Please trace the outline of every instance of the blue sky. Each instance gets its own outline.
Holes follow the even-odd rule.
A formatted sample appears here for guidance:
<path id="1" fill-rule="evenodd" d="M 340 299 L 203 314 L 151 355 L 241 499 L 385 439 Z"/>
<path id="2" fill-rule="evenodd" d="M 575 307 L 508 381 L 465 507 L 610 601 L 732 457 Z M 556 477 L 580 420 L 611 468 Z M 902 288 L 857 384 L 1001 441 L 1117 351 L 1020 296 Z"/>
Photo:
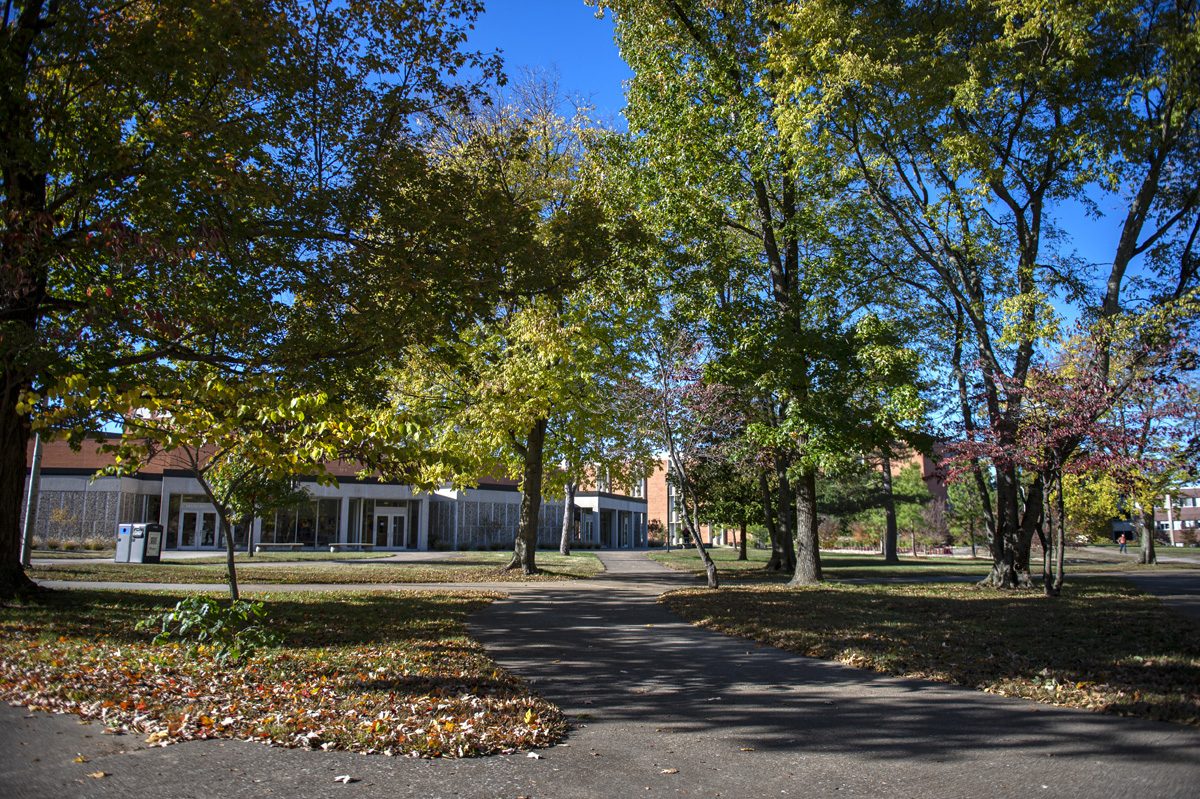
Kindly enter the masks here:
<path id="1" fill-rule="evenodd" d="M 506 71 L 512 74 L 522 66 L 556 68 L 560 74 L 560 88 L 568 94 L 589 99 L 596 108 L 596 115 L 603 119 L 616 118 L 624 105 L 622 81 L 631 75 L 618 53 L 612 37 L 611 20 L 596 20 L 595 11 L 580 0 L 486 0 L 484 13 L 476 23 L 475 30 L 468 43 L 472 48 L 503 51 Z"/>
<path id="2" fill-rule="evenodd" d="M 556 68 L 560 75 L 560 90 L 589 100 L 596 108 L 595 115 L 619 129 L 626 127 L 619 115 L 624 105 L 622 81 L 632 76 L 613 42 L 611 19 L 597 20 L 593 9 L 580 0 L 486 0 L 485 8 L 469 41 L 471 48 L 502 51 L 507 72 L 514 75 L 522 66 Z M 1101 208 L 1111 215 L 1104 220 L 1091 220 L 1080 206 L 1072 204 L 1056 209 L 1057 222 L 1071 234 L 1076 251 L 1087 261 L 1104 265 L 1097 270 L 1100 276 L 1105 275 L 1115 249 L 1121 218 L 1106 207 Z"/>

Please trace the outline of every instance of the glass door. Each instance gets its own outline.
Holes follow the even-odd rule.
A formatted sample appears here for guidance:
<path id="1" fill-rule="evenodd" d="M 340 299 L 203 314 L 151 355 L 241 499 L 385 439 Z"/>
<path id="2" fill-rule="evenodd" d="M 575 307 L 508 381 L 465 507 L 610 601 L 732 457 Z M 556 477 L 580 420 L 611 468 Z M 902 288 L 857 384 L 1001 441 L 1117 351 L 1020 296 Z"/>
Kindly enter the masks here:
<path id="1" fill-rule="evenodd" d="M 218 535 L 218 524 L 216 512 L 209 506 L 196 506 L 182 505 L 180 511 L 179 529 L 180 533 L 179 549 L 216 549 L 223 542 L 223 538 Z"/>
<path id="2" fill-rule="evenodd" d="M 406 549 L 406 513 L 405 509 L 381 508 L 375 511 L 374 539 L 373 543 L 376 548 L 385 549 Z"/>

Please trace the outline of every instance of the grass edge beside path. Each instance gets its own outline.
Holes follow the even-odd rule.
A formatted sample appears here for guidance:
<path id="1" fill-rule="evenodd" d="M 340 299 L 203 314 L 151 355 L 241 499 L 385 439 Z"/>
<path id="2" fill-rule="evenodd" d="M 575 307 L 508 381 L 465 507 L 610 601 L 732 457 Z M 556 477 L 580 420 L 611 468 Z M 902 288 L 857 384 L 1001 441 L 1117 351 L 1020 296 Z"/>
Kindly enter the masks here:
<path id="1" fill-rule="evenodd" d="M 1051 704 L 1200 726 L 1200 622 L 1170 608 L 1122 578 L 1094 577 L 1073 579 L 1062 597 L 1050 600 L 1037 591 L 996 591 L 963 584 L 934 583 L 871 585 L 832 584 L 796 589 L 773 586 L 735 586 L 716 591 L 688 588 L 665 593 L 659 601 L 691 623 L 806 656 L 835 661 L 892 676 L 941 682 Z"/>
<path id="2" fill-rule="evenodd" d="M 566 557 L 553 553 L 537 553 L 542 575 L 524 576 L 520 570 L 505 571 L 502 567 L 512 558 L 509 552 L 470 552 L 464 556 L 443 561 L 385 562 L 338 561 L 291 564 L 265 564 L 239 563 L 237 570 L 239 584 L 377 584 L 511 582 L 538 582 L 587 579 L 605 571 L 602 562 L 592 553 L 575 553 Z M 37 564 L 27 569 L 27 575 L 36 580 L 161 583 L 166 584 L 221 583 L 226 581 L 226 568 L 222 564 L 175 561 L 156 564 L 77 563 L 67 562 L 51 564 Z"/>
<path id="3" fill-rule="evenodd" d="M 887 564 L 880 554 L 821 551 L 821 563 L 824 576 L 831 580 L 845 579 L 898 578 L 918 579 L 952 577 L 985 577 L 991 565 L 990 557 L 967 558 L 936 556 L 914 557 L 901 553 L 899 564 Z M 716 563 L 720 579 L 767 584 L 786 582 L 792 575 L 778 572 L 768 572 L 763 568 L 771 553 L 765 550 L 749 550 L 747 561 L 737 561 L 737 550 L 716 546 L 708 551 Z M 1200 568 L 1200 564 L 1175 561 L 1150 565 L 1138 564 L 1132 561 L 1092 560 L 1086 552 L 1072 552 L 1066 564 L 1068 578 L 1080 573 L 1193 570 Z M 662 549 L 652 549 L 646 554 L 654 561 L 669 568 L 690 573 L 701 579 L 706 575 L 696 549 L 673 549 L 669 553 Z M 1034 559 L 1034 571 L 1040 576 L 1041 561 L 1038 553 Z"/>
<path id="4" fill-rule="evenodd" d="M 134 629 L 138 621 L 172 606 L 184 595 L 178 593 L 77 589 L 48 592 L 32 604 L 0 606 L 0 698 L 40 711 L 73 713 L 105 724 L 107 733 L 138 735 L 150 746 L 203 738 L 241 739 L 285 746 L 429 757 L 478 756 L 551 746 L 563 738 L 567 727 L 561 712 L 493 660 L 466 631 L 464 619 L 502 595 L 475 591 L 326 592 L 246 595 L 266 602 L 270 626 L 286 635 L 283 647 L 262 652 L 240 668 L 219 664 L 206 652 L 152 643 L 153 633 Z"/>

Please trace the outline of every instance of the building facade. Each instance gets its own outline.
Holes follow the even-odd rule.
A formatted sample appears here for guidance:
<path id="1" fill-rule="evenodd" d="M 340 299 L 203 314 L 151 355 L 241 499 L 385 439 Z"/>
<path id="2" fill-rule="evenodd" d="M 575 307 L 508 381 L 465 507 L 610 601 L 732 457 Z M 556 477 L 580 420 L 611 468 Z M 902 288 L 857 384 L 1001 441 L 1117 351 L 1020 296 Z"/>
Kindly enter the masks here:
<path id="1" fill-rule="evenodd" d="M 425 492 L 401 483 L 359 478 L 354 464 L 338 463 L 326 467 L 338 480 L 336 487 L 300 480 L 310 499 L 233 531 L 236 547 L 311 549 L 367 547 L 377 550 L 483 549 L 512 547 L 520 516 L 521 493 L 515 481 L 489 480 L 465 491 L 447 487 Z M 195 477 L 169 456 L 157 458 L 135 476 L 96 476 L 112 459 L 99 451 L 73 452 L 65 442 L 55 440 L 44 445 L 34 537 L 41 542 L 112 541 L 119 523 L 158 522 L 164 527 L 164 551 L 224 550 L 218 516 Z M 584 490 L 576 495 L 572 536 L 574 545 L 603 548 L 646 547 L 646 499 L 600 490 Z M 539 512 L 538 543 L 557 548 L 562 532 L 564 497 L 544 499 Z"/>
<path id="2" fill-rule="evenodd" d="M 1159 539 L 1173 546 L 1200 546 L 1200 487 L 1183 488 L 1175 494 L 1165 496 L 1163 507 L 1156 508 L 1155 519 Z"/>

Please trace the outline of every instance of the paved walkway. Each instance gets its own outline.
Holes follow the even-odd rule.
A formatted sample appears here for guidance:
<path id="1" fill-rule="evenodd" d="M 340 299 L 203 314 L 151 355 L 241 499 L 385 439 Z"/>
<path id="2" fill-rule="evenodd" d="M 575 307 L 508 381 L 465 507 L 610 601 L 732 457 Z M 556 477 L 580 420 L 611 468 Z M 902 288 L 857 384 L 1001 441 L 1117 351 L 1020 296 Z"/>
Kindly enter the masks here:
<path id="1" fill-rule="evenodd" d="M 690 577 L 664 569 L 638 553 L 600 553 L 609 571 L 600 579 L 566 583 L 502 584 L 510 596 L 472 618 L 472 631 L 504 665 L 523 677 L 580 723 L 565 746 L 542 751 L 539 759 L 518 755 L 457 761 L 430 761 L 276 749 L 254 744 L 210 741 L 143 749 L 138 738 L 100 736 L 100 725 L 80 725 L 74 717 L 32 715 L 18 708 L 0 708 L 0 796 L 245 797 L 508 797 L 808 797 L 879 796 L 920 797 L 1195 797 L 1200 791 L 1200 729 L 1062 709 L 923 682 L 880 677 L 867 671 L 800 657 L 694 627 L 675 618 L 654 600 L 663 589 L 695 583 Z M 360 780 L 347 786 L 332 781 L 345 773 Z M 112 775 L 98 780 L 84 776 L 99 769 Z M 74 763 L 80 752 L 92 759 Z"/>

